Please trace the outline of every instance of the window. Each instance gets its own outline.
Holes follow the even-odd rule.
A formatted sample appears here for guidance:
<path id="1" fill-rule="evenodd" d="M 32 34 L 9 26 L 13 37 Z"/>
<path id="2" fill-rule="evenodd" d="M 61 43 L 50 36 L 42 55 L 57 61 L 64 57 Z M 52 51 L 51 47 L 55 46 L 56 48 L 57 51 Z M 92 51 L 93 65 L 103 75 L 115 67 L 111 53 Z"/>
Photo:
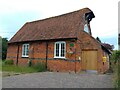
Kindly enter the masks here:
<path id="1" fill-rule="evenodd" d="M 29 53 L 29 44 L 23 44 L 22 49 L 22 57 L 28 57 Z"/>
<path id="2" fill-rule="evenodd" d="M 62 41 L 61 42 L 57 42 L 55 43 L 54 52 L 54 58 L 65 58 L 66 47 L 66 43 Z"/>
<path id="3" fill-rule="evenodd" d="M 89 29 L 87 24 L 85 24 L 84 27 L 84 31 L 88 33 L 89 33 Z"/>

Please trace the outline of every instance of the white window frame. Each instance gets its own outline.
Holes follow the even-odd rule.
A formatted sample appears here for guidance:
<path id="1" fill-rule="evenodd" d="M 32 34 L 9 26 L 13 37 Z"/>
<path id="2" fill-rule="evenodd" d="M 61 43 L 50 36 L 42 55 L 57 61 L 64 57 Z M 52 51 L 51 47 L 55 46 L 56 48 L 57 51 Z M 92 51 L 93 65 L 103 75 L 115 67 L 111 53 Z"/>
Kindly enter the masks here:
<path id="1" fill-rule="evenodd" d="M 65 59 L 66 53 L 66 42 L 64 41 L 57 41 L 59 42 L 55 42 L 54 47 L 54 58 L 61 58 Z M 63 42 L 65 46 L 64 57 L 61 56 L 61 45 Z M 56 44 L 59 44 L 59 56 L 56 56 Z"/>
<path id="2" fill-rule="evenodd" d="M 22 57 L 29 57 L 29 44 L 24 44 L 22 45 Z M 28 45 L 28 56 L 26 52 L 26 49 Z M 25 47 L 25 48 L 24 48 Z M 24 52 L 25 51 L 25 52 Z M 25 53 L 25 54 L 24 54 Z"/>

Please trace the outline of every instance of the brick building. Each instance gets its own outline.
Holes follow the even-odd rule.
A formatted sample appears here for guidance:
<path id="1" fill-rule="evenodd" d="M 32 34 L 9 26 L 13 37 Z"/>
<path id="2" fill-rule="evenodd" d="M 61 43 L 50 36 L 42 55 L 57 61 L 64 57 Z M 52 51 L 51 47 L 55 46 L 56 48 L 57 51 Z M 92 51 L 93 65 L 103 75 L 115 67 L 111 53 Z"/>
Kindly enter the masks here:
<path id="1" fill-rule="evenodd" d="M 83 8 L 83 9 L 65 14 L 41 20 L 31 22 L 27 22 L 11 39 L 8 44 L 7 55 L 7 59 L 10 60 L 10 59 L 14 60 L 14 64 L 21 65 L 27 65 L 29 60 L 30 61 L 31 61 L 33 65 L 39 62 L 41 62 L 46 63 L 47 67 L 50 71 L 58 71 L 65 72 L 72 71 L 79 72 L 82 70 L 88 70 L 100 72 L 104 72 L 109 69 L 109 57 L 110 51 L 106 48 L 102 44 L 92 37 L 92 34 L 90 26 L 90 21 L 95 17 L 93 12 L 88 8 Z"/>

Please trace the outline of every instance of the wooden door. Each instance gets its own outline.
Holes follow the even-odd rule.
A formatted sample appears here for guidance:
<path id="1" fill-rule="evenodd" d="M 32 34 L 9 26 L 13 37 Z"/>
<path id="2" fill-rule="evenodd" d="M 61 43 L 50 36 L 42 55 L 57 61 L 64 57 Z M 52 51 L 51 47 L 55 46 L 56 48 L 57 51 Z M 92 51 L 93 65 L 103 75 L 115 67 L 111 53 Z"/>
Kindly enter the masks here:
<path id="1" fill-rule="evenodd" d="M 82 51 L 82 69 L 85 70 L 97 70 L 97 51 L 93 50 L 89 50 L 91 51 Z"/>

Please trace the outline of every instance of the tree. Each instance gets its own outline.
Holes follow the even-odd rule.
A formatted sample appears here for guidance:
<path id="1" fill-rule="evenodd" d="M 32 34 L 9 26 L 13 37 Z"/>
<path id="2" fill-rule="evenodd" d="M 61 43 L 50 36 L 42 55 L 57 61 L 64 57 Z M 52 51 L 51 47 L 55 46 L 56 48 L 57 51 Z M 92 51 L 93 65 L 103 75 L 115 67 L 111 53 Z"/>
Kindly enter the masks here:
<path id="1" fill-rule="evenodd" d="M 119 88 L 115 90 L 119 90 L 120 88 L 120 76 L 119 78 L 120 74 L 120 50 L 116 50 L 114 51 L 113 52 L 111 58 L 112 63 L 113 61 L 112 67 L 114 71 L 114 79 L 113 79 L 115 83 L 114 86 L 115 84 L 115 88 Z"/>
<path id="2" fill-rule="evenodd" d="M 116 50 L 114 51 L 113 51 L 111 59 L 112 59 L 114 63 L 120 62 L 120 50 Z"/>
<path id="3" fill-rule="evenodd" d="M 102 43 L 102 45 L 106 47 L 108 49 L 112 51 L 113 51 L 114 47 L 114 45 L 111 45 L 107 43 Z"/>
<path id="4" fill-rule="evenodd" d="M 2 38 L 2 60 L 5 60 L 6 58 L 7 49 L 7 45 L 8 41 L 7 38 Z"/>

